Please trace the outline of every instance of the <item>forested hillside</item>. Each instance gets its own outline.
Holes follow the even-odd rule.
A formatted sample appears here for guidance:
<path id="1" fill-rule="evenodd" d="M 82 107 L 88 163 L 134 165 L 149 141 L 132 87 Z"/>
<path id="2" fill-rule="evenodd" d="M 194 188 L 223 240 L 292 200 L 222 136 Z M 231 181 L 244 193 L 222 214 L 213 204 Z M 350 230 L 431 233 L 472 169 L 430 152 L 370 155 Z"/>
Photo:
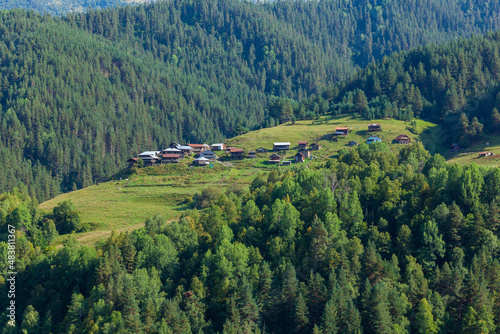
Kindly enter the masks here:
<path id="1" fill-rule="evenodd" d="M 82 12 L 90 8 L 96 9 L 124 5 L 130 5 L 151 2 L 148 0 L 3 0 L 0 4 L 0 9 L 16 9 L 34 10 L 38 12 L 53 15 L 63 15 L 72 12 Z"/>
<path id="2" fill-rule="evenodd" d="M 482 138 L 484 134 L 498 134 L 500 123 L 500 85 L 500 31 L 481 37 L 456 41 L 446 44 L 421 47 L 409 52 L 403 52 L 370 65 L 347 80 L 331 86 L 315 97 L 304 101 L 296 107 L 296 116 L 300 118 L 299 111 L 313 109 L 317 105 L 323 105 L 323 109 L 335 114 L 353 113 L 368 119 L 392 117 L 400 119 L 411 120 L 414 116 L 441 123 L 446 127 L 448 142 L 457 142 L 464 146 L 475 140 Z M 282 108 L 278 108 L 279 115 Z"/>
<path id="3" fill-rule="evenodd" d="M 79 188 L 104 180 L 124 166 L 125 160 L 143 150 L 162 148 L 171 141 L 188 142 L 211 142 L 264 126 L 272 126 L 281 120 L 267 107 L 277 96 L 299 100 L 321 92 L 325 87 L 354 73 L 356 68 L 396 51 L 406 50 L 422 44 L 443 42 L 457 37 L 483 33 L 499 27 L 497 2 L 473 1 L 461 2 L 447 1 L 349 2 L 334 0 L 315 2 L 287 1 L 259 4 L 237 0 L 207 1 L 175 0 L 137 6 L 128 6 L 65 16 L 61 18 L 18 10 L 1 12 L 0 21 L 0 106 L 0 191 L 27 186 L 32 197 L 44 200 L 60 192 Z M 309 117 L 329 111 L 322 102 L 305 113 Z"/>
<path id="4" fill-rule="evenodd" d="M 166 223 L 160 215 L 146 219 L 145 227 L 128 234 L 116 235 L 92 248 L 80 246 L 71 238 L 60 251 L 45 247 L 53 235 L 75 220 L 69 207 L 46 216 L 28 199 L 17 193 L 1 195 L 0 225 L 5 232 L 8 222 L 17 228 L 16 285 L 21 287 L 16 295 L 17 327 L 29 333 L 235 333 L 318 333 L 498 333 L 500 328 L 500 264 L 498 259 L 500 227 L 500 170 L 449 164 L 440 155 L 430 156 L 419 144 L 406 147 L 397 155 L 382 143 L 360 146 L 350 151 L 341 151 L 338 160 L 331 160 L 321 169 L 299 168 L 274 171 L 267 176 L 254 179 L 249 190 L 236 189 L 222 193 L 211 186 L 195 196 L 194 202 L 199 210 L 187 211 L 179 221 Z M 2 268 L 7 266 L 7 258 L 0 258 Z M 5 311 L 7 299 L 2 298 L 0 304 Z M 3 241 L 0 245 L 3 254 L 8 246 Z M 8 318 L 2 314 L 2 325 Z"/>

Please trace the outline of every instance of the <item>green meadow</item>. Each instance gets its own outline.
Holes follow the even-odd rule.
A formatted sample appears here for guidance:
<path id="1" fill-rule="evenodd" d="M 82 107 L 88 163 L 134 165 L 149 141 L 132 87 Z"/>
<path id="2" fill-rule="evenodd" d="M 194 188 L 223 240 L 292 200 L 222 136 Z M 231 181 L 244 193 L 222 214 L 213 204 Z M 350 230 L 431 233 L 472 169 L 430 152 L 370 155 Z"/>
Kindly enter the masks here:
<path id="1" fill-rule="evenodd" d="M 143 226 L 146 218 L 156 213 L 160 213 L 169 220 L 178 218 L 185 210 L 193 208 L 193 196 L 206 188 L 214 187 L 224 191 L 231 187 L 247 187 L 256 176 L 277 168 L 291 168 L 287 166 L 268 165 L 269 153 L 258 154 L 256 159 L 230 160 L 226 153 L 218 152 L 221 162 L 214 162 L 212 167 L 190 167 L 193 158 L 188 158 L 176 165 L 164 165 L 138 169 L 125 170 L 115 175 L 110 181 L 75 191 L 63 194 L 40 205 L 41 210 L 50 211 L 59 203 L 70 199 L 77 207 L 83 222 L 91 228 L 90 232 L 78 233 L 77 238 L 84 244 L 93 244 L 98 240 L 109 236 L 112 231 L 129 231 Z M 311 144 L 318 143 L 324 147 L 320 150 L 311 152 L 315 159 L 306 159 L 306 164 L 313 165 L 324 163 L 328 158 L 335 158 L 339 150 L 346 148 L 349 141 L 364 142 L 373 134 L 379 136 L 383 142 L 391 144 L 391 149 L 397 150 L 404 145 L 392 144 L 393 139 L 402 134 L 408 135 L 414 143 L 416 140 L 432 143 L 433 132 L 438 128 L 435 124 L 418 120 L 413 130 L 416 134 L 409 131 L 411 123 L 389 119 L 369 121 L 354 119 L 350 117 L 337 117 L 308 121 L 299 121 L 294 124 L 289 123 L 270 128 L 253 131 L 226 141 L 227 146 L 233 146 L 247 150 L 252 150 L 262 147 L 271 150 L 274 142 L 291 142 L 291 148 L 297 147 L 299 141 L 307 141 Z M 336 127 L 347 126 L 351 129 L 348 136 L 333 136 Z M 368 123 L 380 123 L 382 131 L 374 133 L 367 132 Z M 291 149 L 284 159 L 293 161 L 298 149 Z M 56 243 L 61 243 L 67 236 L 60 236 Z"/>

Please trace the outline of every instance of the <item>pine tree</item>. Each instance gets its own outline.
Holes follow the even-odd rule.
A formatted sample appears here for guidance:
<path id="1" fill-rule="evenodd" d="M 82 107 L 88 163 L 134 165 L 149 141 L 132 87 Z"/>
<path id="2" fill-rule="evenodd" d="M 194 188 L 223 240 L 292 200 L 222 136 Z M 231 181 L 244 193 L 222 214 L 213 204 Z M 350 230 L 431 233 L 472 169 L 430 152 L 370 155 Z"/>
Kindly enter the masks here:
<path id="1" fill-rule="evenodd" d="M 306 333 L 307 326 L 309 322 L 309 312 L 304 298 L 303 297 L 302 293 L 299 292 L 295 304 L 295 313 L 294 317 L 295 325 L 295 332 L 298 333 Z"/>
<path id="2" fill-rule="evenodd" d="M 434 334 L 438 332 L 438 327 L 434 320 L 432 312 L 432 307 L 424 297 L 420 302 L 418 306 L 418 310 L 415 316 L 415 328 L 418 333 L 427 334 Z"/>

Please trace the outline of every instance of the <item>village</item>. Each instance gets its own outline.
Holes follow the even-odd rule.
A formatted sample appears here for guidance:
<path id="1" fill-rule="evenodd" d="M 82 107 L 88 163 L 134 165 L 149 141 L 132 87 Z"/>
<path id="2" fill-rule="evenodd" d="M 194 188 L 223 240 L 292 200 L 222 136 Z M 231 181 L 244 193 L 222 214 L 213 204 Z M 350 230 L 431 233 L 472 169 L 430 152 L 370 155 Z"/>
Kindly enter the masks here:
<path id="1" fill-rule="evenodd" d="M 245 150 L 241 148 L 233 147 L 227 147 L 225 143 L 203 144 L 191 144 L 183 145 L 174 142 L 170 143 L 169 147 L 159 151 L 147 151 L 140 153 L 138 157 L 131 158 L 126 161 L 130 167 L 148 167 L 165 164 L 173 164 L 180 163 L 182 159 L 193 156 L 196 157 L 192 162 L 192 166 L 202 167 L 205 166 L 211 166 L 216 161 L 250 159 L 256 159 L 258 154 L 262 157 L 263 154 L 270 153 L 267 157 L 267 164 L 285 166 L 295 163 L 304 163 L 308 159 L 313 159 L 318 157 L 313 152 L 322 150 L 322 145 L 316 142 L 309 144 L 308 141 L 298 141 L 297 145 L 292 147 L 292 142 L 274 142 L 272 148 L 259 147 L 253 150 Z M 348 137 L 351 127 L 347 126 L 335 127 L 335 131 L 331 135 L 332 140 L 337 141 L 338 137 Z M 393 139 L 392 143 L 399 144 L 410 144 L 411 140 L 408 135 L 402 134 Z M 380 124 L 368 124 L 367 132 L 380 132 L 382 129 Z M 381 138 L 375 135 L 372 135 L 366 139 L 366 143 L 370 144 L 382 142 Z M 286 155 L 291 150 L 296 150 L 297 152 L 292 159 L 286 160 Z M 358 142 L 351 140 L 345 145 L 350 147 L 358 145 Z"/>

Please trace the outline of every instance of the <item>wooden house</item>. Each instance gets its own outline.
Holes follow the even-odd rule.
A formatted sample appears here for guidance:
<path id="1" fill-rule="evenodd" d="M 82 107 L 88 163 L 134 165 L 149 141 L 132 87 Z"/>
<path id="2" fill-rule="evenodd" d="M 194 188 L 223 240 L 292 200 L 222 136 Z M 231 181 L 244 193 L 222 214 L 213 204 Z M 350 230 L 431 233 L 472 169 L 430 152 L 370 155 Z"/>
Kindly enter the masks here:
<path id="1" fill-rule="evenodd" d="M 193 162 L 194 165 L 201 166 L 205 166 L 209 164 L 211 162 L 206 158 L 200 157 L 196 159 Z"/>
<path id="2" fill-rule="evenodd" d="M 307 149 L 308 142 L 306 141 L 299 141 L 298 144 L 298 148 L 299 150 L 303 149 Z"/>
<path id="3" fill-rule="evenodd" d="M 479 157 L 486 157 L 494 155 L 493 153 L 489 152 L 480 152 L 479 155 Z"/>
<path id="4" fill-rule="evenodd" d="M 178 154 L 180 158 L 182 158 L 184 157 L 184 153 L 183 151 L 176 148 L 169 148 L 162 150 L 162 154 Z"/>
<path id="5" fill-rule="evenodd" d="M 256 158 L 256 151 L 252 150 L 251 149 L 248 153 L 247 158 L 254 159 L 252 158 Z"/>
<path id="6" fill-rule="evenodd" d="M 210 149 L 210 147 L 206 144 L 187 144 L 192 148 L 192 152 L 195 154 L 197 154 Z"/>
<path id="7" fill-rule="evenodd" d="M 271 155 L 269 160 L 269 164 L 279 164 L 282 158 L 281 156 L 275 153 Z"/>
<path id="8" fill-rule="evenodd" d="M 231 148 L 230 153 L 230 154 L 231 159 L 240 159 L 244 158 L 244 154 L 245 154 L 243 149 Z"/>
<path id="9" fill-rule="evenodd" d="M 214 151 L 223 151 L 226 147 L 226 145 L 222 143 L 215 143 L 217 144 L 212 144 L 211 146 L 211 150 Z"/>
<path id="10" fill-rule="evenodd" d="M 368 131 L 381 131 L 381 125 L 379 124 L 369 124 L 368 127 Z"/>
<path id="11" fill-rule="evenodd" d="M 217 157 L 215 153 L 209 150 L 207 150 L 200 153 L 199 156 L 207 159 L 211 161 L 215 161 Z"/>
<path id="12" fill-rule="evenodd" d="M 268 150 L 262 147 L 258 147 L 260 148 L 256 149 L 256 152 L 261 153 L 266 153 L 267 151 Z"/>
<path id="13" fill-rule="evenodd" d="M 314 143 L 312 144 L 311 145 L 311 150 L 320 150 L 322 147 L 320 144 Z"/>
<path id="14" fill-rule="evenodd" d="M 347 136 L 348 134 L 349 128 L 347 127 L 337 127 L 336 126 L 334 135 L 342 135 Z"/>
<path id="15" fill-rule="evenodd" d="M 409 144 L 411 143 L 411 139 L 406 135 L 403 134 L 396 137 L 394 141 L 399 144 Z"/>
<path id="16" fill-rule="evenodd" d="M 181 146 L 179 143 L 173 142 L 169 144 L 169 148 L 178 148 L 178 146 Z"/>
<path id="17" fill-rule="evenodd" d="M 182 151 L 184 155 L 190 155 L 192 151 L 192 148 L 189 146 L 188 146 L 181 145 L 177 147 L 177 149 Z"/>
<path id="18" fill-rule="evenodd" d="M 138 158 L 131 158 L 126 161 L 129 165 L 129 169 L 130 168 L 134 166 L 138 163 Z"/>
<path id="19" fill-rule="evenodd" d="M 273 145 L 273 150 L 276 151 L 286 151 L 290 149 L 291 143 L 289 142 L 275 142 Z"/>
<path id="20" fill-rule="evenodd" d="M 367 144 L 370 144 L 383 141 L 378 137 L 376 136 L 372 136 L 367 139 Z"/>
<path id="21" fill-rule="evenodd" d="M 178 154 L 171 154 L 166 153 L 168 154 L 164 154 L 163 153 L 161 162 L 162 164 L 179 163 L 180 159 L 180 155 Z"/>
<path id="22" fill-rule="evenodd" d="M 282 165 L 285 166 L 293 164 L 292 163 L 292 161 L 282 161 Z"/>
<path id="23" fill-rule="evenodd" d="M 309 150 L 299 150 L 298 152 L 302 154 L 305 158 L 310 158 L 311 156 L 311 151 Z"/>
<path id="24" fill-rule="evenodd" d="M 299 152 L 294 156 L 295 162 L 299 163 L 297 162 L 304 162 L 305 160 L 305 156 L 300 152 Z"/>

